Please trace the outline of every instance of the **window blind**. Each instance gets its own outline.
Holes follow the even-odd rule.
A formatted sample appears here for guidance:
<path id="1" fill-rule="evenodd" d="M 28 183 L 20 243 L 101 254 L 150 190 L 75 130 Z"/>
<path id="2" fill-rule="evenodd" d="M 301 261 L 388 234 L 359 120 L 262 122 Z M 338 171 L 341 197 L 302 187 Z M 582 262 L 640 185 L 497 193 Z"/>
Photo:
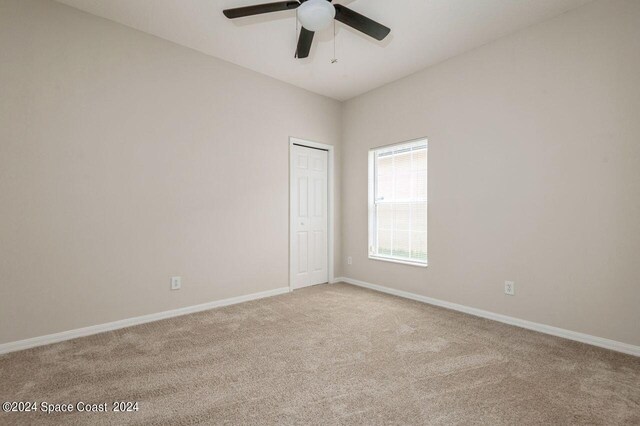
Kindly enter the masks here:
<path id="1" fill-rule="evenodd" d="M 427 144 L 426 139 L 412 143 L 399 145 L 373 150 L 370 157 L 370 177 L 373 181 L 370 187 L 370 222 L 370 256 L 424 264 L 427 264 Z"/>

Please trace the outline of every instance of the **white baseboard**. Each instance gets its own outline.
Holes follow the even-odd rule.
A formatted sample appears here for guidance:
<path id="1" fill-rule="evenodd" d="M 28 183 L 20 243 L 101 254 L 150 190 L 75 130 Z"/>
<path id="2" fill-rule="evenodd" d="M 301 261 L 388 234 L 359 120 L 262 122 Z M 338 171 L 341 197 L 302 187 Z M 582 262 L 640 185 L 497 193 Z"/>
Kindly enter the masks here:
<path id="1" fill-rule="evenodd" d="M 640 346 L 633 345 L 599 337 L 524 320 L 424 296 L 345 277 L 335 277 L 330 283 L 343 282 L 381 292 L 413 300 L 458 311 L 484 318 L 588 344 L 640 357 Z M 287 293 L 290 291 L 289 286 L 276 289 L 206 303 L 112 322 L 13 342 L 0 344 L 0 354 L 7 353 L 68 340 L 155 321 L 240 303 Z"/>
<path id="2" fill-rule="evenodd" d="M 479 309 L 436 299 L 412 293 L 345 277 L 335 278 L 335 282 L 343 282 L 381 292 L 417 301 L 458 311 L 484 318 L 555 336 L 564 338 L 636 356 L 640 356 L 640 346 L 633 345 L 573 331 L 516 318 Z"/>
<path id="3" fill-rule="evenodd" d="M 117 321 L 62 332 L 8 343 L 0 344 L 0 354 L 3 354 L 49 344 L 91 335 L 155 321 L 208 310 L 216 308 L 283 294 L 290 292 L 289 286 L 275 289 L 206 303 L 167 311 L 135 317 Z"/>

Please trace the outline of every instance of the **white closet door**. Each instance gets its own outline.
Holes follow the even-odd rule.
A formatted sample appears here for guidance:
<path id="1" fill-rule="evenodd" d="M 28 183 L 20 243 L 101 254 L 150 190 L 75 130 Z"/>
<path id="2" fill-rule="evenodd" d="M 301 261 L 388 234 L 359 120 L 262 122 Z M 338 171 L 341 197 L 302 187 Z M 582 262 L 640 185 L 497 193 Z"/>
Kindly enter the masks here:
<path id="1" fill-rule="evenodd" d="M 292 248 L 292 262 L 293 284 L 294 288 L 298 288 L 328 282 L 328 239 L 327 235 L 328 223 L 328 193 L 327 189 L 328 179 L 328 151 L 293 145 L 292 150 L 291 203 L 291 210 L 293 229 Z"/>

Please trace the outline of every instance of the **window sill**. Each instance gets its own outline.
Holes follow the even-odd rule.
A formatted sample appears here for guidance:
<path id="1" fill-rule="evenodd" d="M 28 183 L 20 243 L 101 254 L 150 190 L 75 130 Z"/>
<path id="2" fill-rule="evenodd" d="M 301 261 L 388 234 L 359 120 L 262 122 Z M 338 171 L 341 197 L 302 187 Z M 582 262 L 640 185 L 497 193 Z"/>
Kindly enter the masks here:
<path id="1" fill-rule="evenodd" d="M 411 266 L 422 267 L 427 267 L 429 263 L 425 263 L 415 262 L 405 260 L 397 259 L 386 257 L 384 257 L 369 255 L 369 259 L 373 260 L 389 262 L 393 263 L 397 263 Z"/>

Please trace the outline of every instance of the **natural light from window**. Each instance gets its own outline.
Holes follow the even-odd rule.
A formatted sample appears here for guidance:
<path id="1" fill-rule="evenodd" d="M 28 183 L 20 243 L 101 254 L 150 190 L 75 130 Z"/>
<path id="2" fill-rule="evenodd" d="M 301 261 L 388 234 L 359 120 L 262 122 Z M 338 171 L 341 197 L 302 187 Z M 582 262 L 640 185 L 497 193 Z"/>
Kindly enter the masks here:
<path id="1" fill-rule="evenodd" d="M 369 258 L 426 266 L 427 260 L 427 139 L 370 150 L 369 155 Z"/>

